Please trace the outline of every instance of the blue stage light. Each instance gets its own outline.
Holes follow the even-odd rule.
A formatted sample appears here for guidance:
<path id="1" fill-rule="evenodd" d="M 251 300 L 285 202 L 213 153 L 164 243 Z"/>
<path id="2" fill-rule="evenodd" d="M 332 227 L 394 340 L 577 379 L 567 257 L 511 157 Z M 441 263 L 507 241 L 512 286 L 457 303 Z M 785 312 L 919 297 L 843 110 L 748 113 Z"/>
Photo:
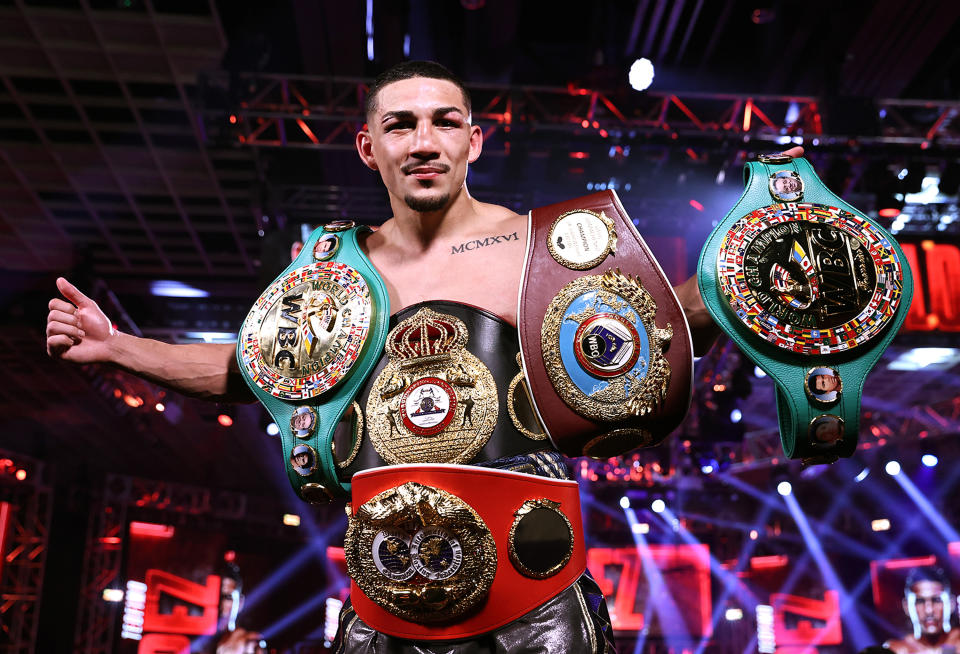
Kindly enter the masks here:
<path id="1" fill-rule="evenodd" d="M 781 481 L 777 486 L 778 493 L 782 496 L 789 496 L 792 492 L 792 486 L 789 481 Z"/>
<path id="2" fill-rule="evenodd" d="M 864 467 L 856 476 L 853 480 L 858 483 L 866 479 L 870 471 L 869 467 Z"/>
<path id="3" fill-rule="evenodd" d="M 655 499 L 651 504 L 651 509 L 656 513 L 662 513 L 666 508 L 665 502 L 661 499 Z"/>
<path id="4" fill-rule="evenodd" d="M 271 436 L 275 436 L 280 433 L 280 429 L 276 423 L 271 422 L 267 425 L 266 429 L 266 433 Z"/>
<path id="5" fill-rule="evenodd" d="M 737 409 L 733 409 L 730 414 L 730 418 L 731 422 L 735 423 L 739 423 L 742 418 L 742 414 L 741 410 Z"/>
<path id="6" fill-rule="evenodd" d="M 630 508 L 630 501 L 628 497 L 627 496 L 623 496 L 620 500 L 620 505 L 623 509 L 627 509 Z"/>
<path id="7" fill-rule="evenodd" d="M 901 470 L 901 465 L 896 461 L 889 461 L 885 466 L 885 470 L 889 475 L 894 476 L 900 474 Z"/>
<path id="8" fill-rule="evenodd" d="M 935 467 L 938 463 L 938 459 L 935 455 L 931 454 L 924 454 L 921 460 L 924 466 L 929 467 Z"/>

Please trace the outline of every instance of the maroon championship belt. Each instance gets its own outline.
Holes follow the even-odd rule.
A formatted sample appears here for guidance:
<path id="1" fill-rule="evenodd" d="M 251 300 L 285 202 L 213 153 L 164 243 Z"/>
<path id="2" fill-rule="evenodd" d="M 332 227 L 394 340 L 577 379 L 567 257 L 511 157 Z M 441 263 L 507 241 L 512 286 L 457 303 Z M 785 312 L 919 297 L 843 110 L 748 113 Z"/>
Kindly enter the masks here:
<path id="1" fill-rule="evenodd" d="M 691 399 L 692 367 L 692 343 L 688 324 L 675 293 L 653 255 L 635 229 L 613 190 L 531 210 L 524 274 L 521 284 L 518 317 L 523 373 L 535 413 L 555 446 L 567 456 L 612 457 L 637 448 L 659 444 L 683 420 Z"/>

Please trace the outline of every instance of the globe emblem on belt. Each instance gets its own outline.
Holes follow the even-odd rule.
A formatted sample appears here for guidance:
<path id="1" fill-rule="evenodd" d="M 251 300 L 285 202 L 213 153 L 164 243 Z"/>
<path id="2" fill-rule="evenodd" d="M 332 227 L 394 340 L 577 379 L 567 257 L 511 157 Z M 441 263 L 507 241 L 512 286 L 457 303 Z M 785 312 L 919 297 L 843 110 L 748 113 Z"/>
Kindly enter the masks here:
<path id="1" fill-rule="evenodd" d="M 579 363 L 589 373 L 602 378 L 619 376 L 634 367 L 640 355 L 640 336 L 635 327 L 623 317 L 614 313 L 598 313 L 580 323 L 574 338 L 575 346 L 574 352 Z"/>

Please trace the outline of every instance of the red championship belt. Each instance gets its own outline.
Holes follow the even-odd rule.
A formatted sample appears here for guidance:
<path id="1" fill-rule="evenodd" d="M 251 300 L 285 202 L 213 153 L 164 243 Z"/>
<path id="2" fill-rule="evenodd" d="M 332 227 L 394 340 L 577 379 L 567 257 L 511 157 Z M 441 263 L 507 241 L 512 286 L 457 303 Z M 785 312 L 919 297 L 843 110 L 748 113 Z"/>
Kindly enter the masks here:
<path id="1" fill-rule="evenodd" d="M 536 415 L 557 448 L 566 455 L 605 458 L 661 442 L 682 421 L 690 404 L 692 376 L 692 341 L 684 313 L 673 290 L 658 263 L 628 218 L 616 194 L 610 190 L 531 210 L 524 275 L 520 289 L 518 321 L 523 371 Z"/>
<path id="2" fill-rule="evenodd" d="M 572 481 L 546 478 L 508 471 L 460 465 L 414 464 L 376 468 L 358 473 L 352 478 L 352 494 L 344 551 L 351 583 L 351 600 L 357 615 L 373 629 L 397 637 L 421 640 L 465 639 L 499 628 L 558 595 L 576 581 L 585 570 L 586 560 L 577 484 Z"/>

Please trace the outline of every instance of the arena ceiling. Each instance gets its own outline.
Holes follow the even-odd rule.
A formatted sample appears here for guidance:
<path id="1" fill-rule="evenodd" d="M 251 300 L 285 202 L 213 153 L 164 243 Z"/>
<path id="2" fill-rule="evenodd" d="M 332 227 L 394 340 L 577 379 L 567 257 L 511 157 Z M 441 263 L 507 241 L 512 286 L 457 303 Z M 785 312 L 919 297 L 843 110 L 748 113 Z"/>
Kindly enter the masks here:
<path id="1" fill-rule="evenodd" d="M 960 3 L 895 0 L 807 3 L 693 0 L 643 0 L 613 3 L 404 1 L 251 3 L 174 0 L 0 0 L 0 261 L 5 275 L 0 356 L 12 375 L 0 390 L 5 427 L 0 445 L 51 461 L 82 461 L 91 467 L 167 479 L 208 479 L 229 488 L 260 490 L 276 482 L 275 446 L 263 433 L 258 409 L 242 408 L 232 431 L 215 424 L 217 409 L 170 398 L 166 404 L 181 407 L 177 417 L 148 413 L 159 391 L 108 371 L 69 367 L 42 357 L 42 323 L 54 276 L 65 273 L 98 296 L 126 328 L 169 340 L 188 341 L 235 330 L 250 301 L 281 264 L 300 225 L 348 215 L 372 223 L 384 217 L 385 194 L 348 148 L 253 147 L 241 140 L 244 106 L 265 91 L 270 75 L 321 90 L 330 75 L 346 81 L 346 91 L 316 96 L 346 124 L 358 122 L 363 81 L 405 56 L 445 61 L 483 94 L 505 86 L 532 98 L 545 89 L 599 89 L 615 104 L 632 103 L 625 82 L 630 61 L 643 55 L 656 62 L 658 92 L 819 98 L 832 132 L 869 138 L 881 130 L 875 117 L 863 121 L 878 98 L 932 99 L 899 115 L 902 131 L 949 135 L 956 110 L 948 109 L 960 86 Z M 503 187 L 502 182 L 538 155 L 518 141 L 479 171 L 475 192 L 521 211 L 567 189 Z M 958 367 L 911 377 L 915 394 L 900 397 L 904 407 L 950 401 Z M 150 282 L 169 279 L 209 293 L 205 298 L 168 298 L 150 294 Z M 718 136 L 712 162 L 721 166 L 744 148 L 743 139 Z M 876 397 L 897 393 L 905 380 L 881 366 L 876 374 Z M 956 148 L 947 140 L 909 155 L 936 162 L 956 158 Z M 775 421 L 771 403 L 752 399 L 749 419 L 767 432 Z M 144 400 L 146 408 L 127 406 L 122 400 L 131 393 Z M 646 210 L 670 212 L 651 195 Z M 589 148 L 610 146 L 595 135 L 586 137 Z M 661 149 L 649 149 L 645 161 L 664 158 Z M 885 156 L 881 143 L 870 156 Z"/>

